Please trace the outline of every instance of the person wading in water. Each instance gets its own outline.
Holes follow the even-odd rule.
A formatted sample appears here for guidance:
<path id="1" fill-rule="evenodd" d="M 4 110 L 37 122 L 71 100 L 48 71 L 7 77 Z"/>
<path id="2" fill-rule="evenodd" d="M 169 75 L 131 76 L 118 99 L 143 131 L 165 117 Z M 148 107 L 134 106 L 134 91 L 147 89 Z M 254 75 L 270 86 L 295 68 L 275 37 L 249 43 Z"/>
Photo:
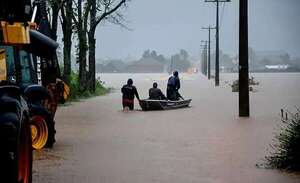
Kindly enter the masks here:
<path id="1" fill-rule="evenodd" d="M 134 108 L 134 97 L 135 95 L 137 99 L 140 100 L 139 95 L 136 88 L 133 84 L 133 80 L 132 79 L 128 79 L 127 84 L 122 87 L 121 91 L 123 95 L 122 96 L 122 100 L 123 110 L 133 110 Z"/>
<path id="2" fill-rule="evenodd" d="M 178 71 L 174 71 L 172 76 L 168 79 L 167 90 L 167 98 L 170 100 L 179 100 L 180 96 L 179 92 L 178 91 L 180 88 L 180 81 Z"/>

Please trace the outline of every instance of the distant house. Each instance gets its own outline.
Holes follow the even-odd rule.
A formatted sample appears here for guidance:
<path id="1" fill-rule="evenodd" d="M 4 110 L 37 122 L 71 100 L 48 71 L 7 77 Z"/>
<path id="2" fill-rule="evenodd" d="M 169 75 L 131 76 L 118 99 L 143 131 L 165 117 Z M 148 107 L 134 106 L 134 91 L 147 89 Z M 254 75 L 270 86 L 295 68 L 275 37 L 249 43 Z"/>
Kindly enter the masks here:
<path id="1" fill-rule="evenodd" d="M 97 73 L 116 73 L 123 72 L 123 71 L 126 66 L 126 64 L 119 60 L 109 60 L 108 62 L 104 64 L 103 62 L 103 64 L 99 63 L 97 63 L 96 67 Z"/>
<path id="2" fill-rule="evenodd" d="M 289 67 L 289 65 L 265 65 L 265 68 L 271 70 L 287 70 Z"/>
<path id="3" fill-rule="evenodd" d="M 160 73 L 164 71 L 164 64 L 156 60 L 151 58 L 147 58 L 142 60 L 130 63 L 126 68 L 125 71 L 129 73 Z"/>

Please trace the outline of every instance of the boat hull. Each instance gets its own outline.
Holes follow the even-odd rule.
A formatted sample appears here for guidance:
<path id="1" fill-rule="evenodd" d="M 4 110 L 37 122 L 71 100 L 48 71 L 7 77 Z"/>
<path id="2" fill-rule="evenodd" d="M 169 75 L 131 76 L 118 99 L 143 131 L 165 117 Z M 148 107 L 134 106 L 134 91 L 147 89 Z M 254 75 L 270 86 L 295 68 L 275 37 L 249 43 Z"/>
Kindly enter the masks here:
<path id="1" fill-rule="evenodd" d="M 156 110 L 165 110 L 181 108 L 188 107 L 192 100 L 193 99 L 183 100 L 176 101 L 162 100 L 153 100 L 147 99 L 145 100 L 140 100 L 140 107 L 141 107 L 143 111 Z"/>

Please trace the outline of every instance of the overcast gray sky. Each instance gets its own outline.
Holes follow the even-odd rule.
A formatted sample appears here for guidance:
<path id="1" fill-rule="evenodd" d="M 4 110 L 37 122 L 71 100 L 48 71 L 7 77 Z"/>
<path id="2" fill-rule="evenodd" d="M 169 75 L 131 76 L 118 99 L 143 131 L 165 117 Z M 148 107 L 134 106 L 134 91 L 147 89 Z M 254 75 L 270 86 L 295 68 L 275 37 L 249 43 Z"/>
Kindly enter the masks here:
<path id="1" fill-rule="evenodd" d="M 97 29 L 97 58 L 123 58 L 129 56 L 139 58 L 145 49 L 153 49 L 168 56 L 175 53 L 182 48 L 187 50 L 191 55 L 196 56 L 200 55 L 200 41 L 208 37 L 207 31 L 201 29 L 202 26 L 215 25 L 215 11 L 216 7 L 214 3 L 205 3 L 204 0 L 132 0 L 124 12 L 125 16 L 128 21 L 128 26 L 132 28 L 132 32 L 115 25 L 105 24 Z M 263 51 L 275 50 L 288 52 L 293 57 L 300 57 L 300 0 L 249 0 L 249 45 L 256 50 Z M 231 55 L 236 55 L 238 51 L 238 16 L 239 0 L 232 0 L 232 2 L 226 3 L 225 7 L 220 6 L 221 29 L 220 30 L 220 48 Z M 213 32 L 213 41 L 215 36 Z"/>

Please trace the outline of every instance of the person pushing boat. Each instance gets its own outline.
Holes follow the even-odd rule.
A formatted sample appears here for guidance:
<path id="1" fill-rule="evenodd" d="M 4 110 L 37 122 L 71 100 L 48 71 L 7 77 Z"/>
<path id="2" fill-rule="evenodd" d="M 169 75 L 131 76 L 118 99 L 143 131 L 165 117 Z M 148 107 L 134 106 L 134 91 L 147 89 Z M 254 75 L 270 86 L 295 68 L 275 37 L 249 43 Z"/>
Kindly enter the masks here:
<path id="1" fill-rule="evenodd" d="M 160 89 L 158 89 L 157 84 L 158 83 L 153 83 L 153 88 L 149 89 L 149 98 L 147 99 L 139 100 L 140 107 L 141 107 L 143 111 L 160 110 L 165 110 L 182 108 L 189 107 L 190 103 L 191 103 L 192 99 L 184 99 L 180 94 L 178 91 L 180 88 L 180 81 L 178 71 L 174 71 L 173 75 L 169 78 L 167 86 L 167 99 L 162 99 L 161 97 L 162 93 Z M 183 100 L 178 100 L 181 99 Z"/>
<path id="2" fill-rule="evenodd" d="M 134 108 L 134 98 L 136 95 L 136 98 L 140 101 L 139 95 L 136 88 L 133 84 L 133 80 L 132 79 L 128 79 L 127 84 L 122 87 L 121 91 L 123 95 L 122 96 L 122 100 L 123 110 L 130 109 L 128 110 L 133 110 Z"/>
<path id="3" fill-rule="evenodd" d="M 158 85 L 155 81 L 153 84 L 153 87 L 149 89 L 149 99 L 154 100 L 165 100 L 167 99 L 160 89 L 159 90 Z"/>
<path id="4" fill-rule="evenodd" d="M 167 98 L 170 100 L 180 100 L 178 99 L 182 97 L 181 96 L 178 91 L 180 88 L 180 82 L 179 75 L 178 71 L 174 71 L 172 76 L 168 79 L 167 90 Z"/>

